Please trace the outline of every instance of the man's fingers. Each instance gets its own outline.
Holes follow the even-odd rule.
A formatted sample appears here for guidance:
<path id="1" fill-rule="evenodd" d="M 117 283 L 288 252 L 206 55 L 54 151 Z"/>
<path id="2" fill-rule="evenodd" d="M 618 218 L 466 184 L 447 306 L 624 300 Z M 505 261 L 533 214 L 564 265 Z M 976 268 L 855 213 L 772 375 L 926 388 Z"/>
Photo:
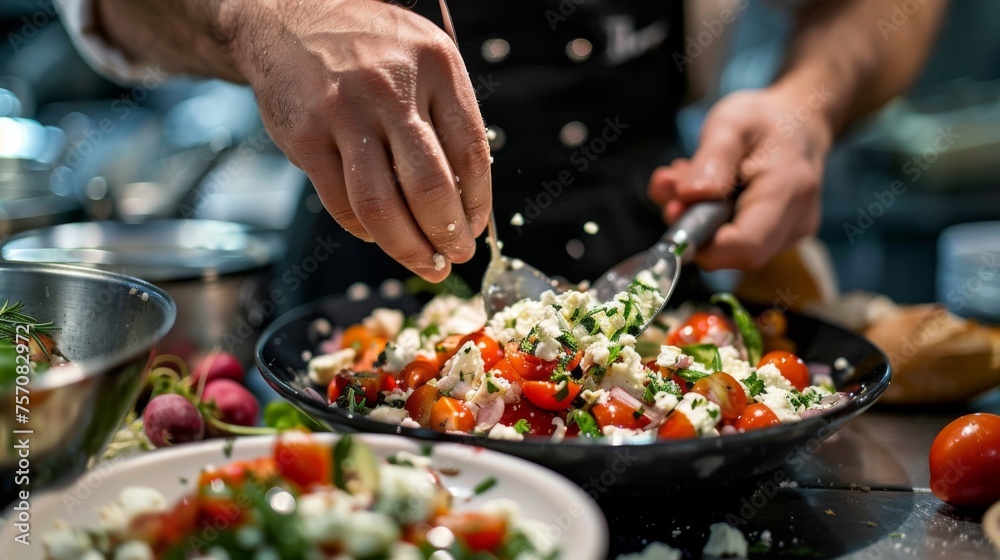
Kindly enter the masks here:
<path id="1" fill-rule="evenodd" d="M 464 210 L 472 235 L 477 238 L 486 228 L 492 206 L 490 152 L 483 121 L 474 92 L 468 84 L 454 84 L 443 80 L 437 88 L 431 101 L 430 114 L 446 156 L 451 166 Z"/>
<path id="2" fill-rule="evenodd" d="M 801 235 L 799 223 L 809 218 L 805 215 L 810 209 L 801 207 L 803 202 L 797 197 L 794 185 L 788 184 L 795 179 L 773 172 L 762 174 L 746 189 L 737 202 L 736 214 L 732 222 L 721 227 L 708 245 L 698 252 L 695 260 L 702 268 L 710 270 L 728 268 L 748 270 L 761 266 L 790 244 L 793 239 Z"/>
<path id="3" fill-rule="evenodd" d="M 334 145 L 328 148 L 302 157 L 303 167 L 314 186 L 319 197 L 328 213 L 333 217 L 338 224 L 351 234 L 366 242 L 372 242 L 373 238 L 364 227 L 356 215 L 349 200 L 341 155 Z"/>
<path id="4" fill-rule="evenodd" d="M 648 194 L 653 202 L 660 206 L 664 206 L 671 200 L 676 199 L 676 186 L 678 181 L 687 171 L 690 161 L 686 158 L 677 158 L 668 165 L 656 168 L 651 175 L 648 188 Z"/>
<path id="5" fill-rule="evenodd" d="M 688 203 L 703 200 L 721 199 L 729 195 L 738 182 L 738 166 L 748 152 L 748 131 L 736 126 L 720 123 L 718 119 L 709 118 L 706 122 L 701 135 L 700 144 L 691 161 L 684 176 L 679 178 L 676 190 L 676 197 Z"/>
<path id="6" fill-rule="evenodd" d="M 382 138 L 374 136 L 364 136 L 338 140 L 342 146 L 351 146 L 342 152 L 349 202 L 360 223 L 378 245 L 391 257 L 415 273 L 431 281 L 441 281 L 449 274 L 450 266 L 445 259 L 435 263 L 434 257 L 437 251 L 428 240 L 411 214 L 410 209 L 397 184 Z"/>
<path id="7" fill-rule="evenodd" d="M 416 115 L 404 123 L 386 123 L 386 129 L 399 184 L 407 206 L 407 213 L 412 215 L 423 234 L 436 251 L 452 262 L 467 262 L 475 252 L 475 242 L 453 172 L 432 125 Z"/>

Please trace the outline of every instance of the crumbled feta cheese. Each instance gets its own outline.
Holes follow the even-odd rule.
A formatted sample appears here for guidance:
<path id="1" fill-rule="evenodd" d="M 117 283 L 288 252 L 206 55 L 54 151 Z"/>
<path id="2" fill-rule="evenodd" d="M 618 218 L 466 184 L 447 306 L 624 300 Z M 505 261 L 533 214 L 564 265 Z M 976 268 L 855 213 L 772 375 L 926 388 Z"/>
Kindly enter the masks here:
<path id="1" fill-rule="evenodd" d="M 599 386 L 604 389 L 609 390 L 614 387 L 620 387 L 633 396 L 637 398 L 641 397 L 645 389 L 646 373 L 641 357 L 632 346 L 624 346 L 619 353 L 617 361 L 609 366 L 601 381 Z"/>
<path id="2" fill-rule="evenodd" d="M 764 391 L 755 397 L 756 401 L 765 405 L 772 410 L 781 422 L 794 422 L 800 420 L 800 416 L 788 398 L 793 394 L 789 391 L 775 386 L 767 386 Z"/>
<path id="3" fill-rule="evenodd" d="M 155 513 L 165 511 L 168 506 L 167 501 L 161 493 L 153 488 L 137 486 L 123 488 L 119 496 L 119 501 L 126 519 L 130 521 L 140 515 L 150 513 Z"/>
<path id="4" fill-rule="evenodd" d="M 310 380 L 319 385 L 326 385 L 330 383 L 336 375 L 343 370 L 351 367 L 356 359 L 357 353 L 353 348 L 344 348 L 332 353 L 316 356 L 309 360 L 307 368 L 307 374 Z"/>
<path id="5" fill-rule="evenodd" d="M 534 351 L 534 355 L 545 361 L 552 361 L 558 359 L 563 352 L 562 343 L 557 339 L 564 335 L 564 331 L 568 326 L 554 307 L 545 307 L 543 311 L 543 318 L 535 324 L 535 334 L 538 338 L 538 343 Z"/>
<path id="6" fill-rule="evenodd" d="M 550 441 L 554 443 L 557 443 L 563 440 L 568 429 L 563 419 L 557 416 L 552 419 L 552 423 L 555 427 L 552 435 Z"/>
<path id="7" fill-rule="evenodd" d="M 488 437 L 494 439 L 499 439 L 513 441 L 522 441 L 524 438 L 523 434 L 519 433 L 514 427 L 498 423 L 492 427 L 488 434 Z"/>
<path id="8" fill-rule="evenodd" d="M 435 271 L 439 271 L 443 270 L 446 266 L 447 262 L 444 256 L 439 253 L 435 253 L 432 258 L 433 262 L 433 266 Z"/>
<path id="9" fill-rule="evenodd" d="M 697 393 L 690 392 L 685 394 L 675 408 L 675 412 L 683 413 L 688 419 L 697 434 L 702 435 L 708 435 L 715 431 L 715 427 L 718 421 L 720 414 L 720 407 L 716 404 L 708 400 L 703 396 Z"/>
<path id="10" fill-rule="evenodd" d="M 511 385 L 508 380 L 500 376 L 498 371 L 493 370 L 488 373 L 483 382 L 478 384 L 478 388 L 471 391 L 466 400 L 481 407 L 485 406 L 498 398 L 502 399 L 510 389 Z"/>
<path id="11" fill-rule="evenodd" d="M 727 373 L 738 381 L 742 381 L 749 377 L 752 372 L 751 365 L 746 361 L 741 359 L 739 350 L 731 345 L 720 347 L 719 352 L 723 371 Z"/>
<path id="12" fill-rule="evenodd" d="M 504 344 L 511 340 L 520 340 L 526 337 L 534 325 L 542 318 L 545 307 L 541 302 L 526 299 L 515 303 L 499 311 L 489 320 L 487 333 L 500 343 Z"/>
<path id="13" fill-rule="evenodd" d="M 580 397 L 589 404 L 593 404 L 600 401 L 607 393 L 602 389 L 591 390 L 589 389 L 585 389 L 580 393 Z"/>
<path id="14" fill-rule="evenodd" d="M 144 542 L 135 540 L 131 540 L 118 545 L 115 550 L 114 556 L 114 560 L 153 560 L 156 558 L 150 546 Z"/>
<path id="15" fill-rule="evenodd" d="M 405 318 L 403 313 L 399 310 L 383 308 L 376 308 L 369 316 L 362 320 L 362 324 L 375 336 L 380 336 L 389 339 L 396 337 L 401 331 Z"/>
<path id="16" fill-rule="evenodd" d="M 673 368 L 684 355 L 679 347 L 668 345 L 662 345 L 656 363 L 659 367 Z"/>
<path id="17" fill-rule="evenodd" d="M 683 557 L 681 551 L 673 548 L 661 542 L 652 542 L 645 547 L 641 552 L 626 554 L 620 554 L 615 560 L 679 560 Z"/>
<path id="18" fill-rule="evenodd" d="M 511 225 L 517 227 L 522 226 L 526 223 L 523 216 L 519 211 L 511 217 L 510 222 Z"/>
<path id="19" fill-rule="evenodd" d="M 710 526 L 710 534 L 707 542 L 703 549 L 703 554 L 714 557 L 728 557 L 747 558 L 748 552 L 748 542 L 740 530 L 731 526 L 726 523 L 715 523 Z"/>
<path id="20" fill-rule="evenodd" d="M 386 345 L 384 353 L 386 362 L 383 368 L 389 372 L 399 372 L 416 358 L 421 349 L 421 336 L 419 330 L 411 327 L 402 330 L 395 339 Z"/>
<path id="21" fill-rule="evenodd" d="M 381 405 L 374 408 L 369 414 L 372 419 L 398 425 L 402 423 L 409 415 L 405 408 L 396 408 L 391 406 Z"/>
<path id="22" fill-rule="evenodd" d="M 761 380 L 766 387 L 772 387 L 786 391 L 790 391 L 794 388 L 790 381 L 783 376 L 778 368 L 773 363 L 767 363 L 756 370 L 757 378 Z"/>
<path id="23" fill-rule="evenodd" d="M 75 529 L 62 525 L 47 533 L 43 536 L 42 543 L 46 553 L 46 558 L 53 560 L 77 560 L 93 550 L 89 536 L 84 531 Z"/>
<path id="24" fill-rule="evenodd" d="M 444 365 L 442 374 L 437 383 L 437 388 L 443 392 L 451 391 L 462 381 L 470 384 L 475 380 L 485 375 L 483 361 L 480 350 L 472 340 L 465 343 Z M 464 399 L 466 395 L 452 395 L 457 398 Z"/>
<path id="25" fill-rule="evenodd" d="M 400 527 L 389 518 L 390 513 L 373 512 L 360 510 L 344 517 L 343 521 L 345 525 L 342 542 L 346 553 L 352 558 L 368 558 L 384 554 L 400 537 Z"/>
<path id="26" fill-rule="evenodd" d="M 679 401 L 678 397 L 671 393 L 661 391 L 654 394 L 654 407 L 663 412 L 669 412 L 675 408 L 678 405 Z"/>
<path id="27" fill-rule="evenodd" d="M 634 430 L 610 425 L 606 425 L 601 430 L 603 435 L 608 437 L 613 436 L 626 436 L 630 437 L 642 434 L 643 430 Z"/>
<path id="28" fill-rule="evenodd" d="M 435 483 L 435 477 L 428 471 L 407 466 L 386 464 L 380 467 L 378 495 L 374 511 L 392 516 L 404 523 L 415 523 L 427 520 L 433 512 L 434 498 L 440 490 Z"/>
<path id="29" fill-rule="evenodd" d="M 599 226 L 596 222 L 592 221 L 586 221 L 583 226 L 583 230 L 587 233 L 591 235 L 596 235 L 599 231 Z"/>

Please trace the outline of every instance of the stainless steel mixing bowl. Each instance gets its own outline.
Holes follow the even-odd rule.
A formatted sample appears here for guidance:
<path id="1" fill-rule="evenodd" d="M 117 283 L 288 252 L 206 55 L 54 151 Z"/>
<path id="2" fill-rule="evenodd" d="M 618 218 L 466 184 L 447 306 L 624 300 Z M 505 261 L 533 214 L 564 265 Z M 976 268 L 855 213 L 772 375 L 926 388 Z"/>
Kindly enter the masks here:
<path id="1" fill-rule="evenodd" d="M 52 321 L 60 328 L 54 336 L 59 349 L 72 363 L 31 377 L 21 390 L 17 385 L 0 388 L 0 500 L 6 505 L 21 490 L 33 491 L 61 479 L 79 475 L 100 455 L 137 397 L 156 346 L 175 322 L 176 310 L 174 302 L 165 292 L 146 282 L 118 274 L 73 266 L 9 262 L 0 262 L 0 300 L 21 301 L 25 307 L 24 311 L 40 321 Z M 26 423 L 17 421 L 19 412 L 29 417 Z"/>

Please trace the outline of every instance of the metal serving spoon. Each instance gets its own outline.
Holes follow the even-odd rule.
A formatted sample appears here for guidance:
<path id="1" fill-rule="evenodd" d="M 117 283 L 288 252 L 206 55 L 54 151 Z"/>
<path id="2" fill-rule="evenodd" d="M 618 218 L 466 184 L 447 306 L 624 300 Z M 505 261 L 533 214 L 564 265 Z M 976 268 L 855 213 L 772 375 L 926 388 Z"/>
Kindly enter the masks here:
<path id="1" fill-rule="evenodd" d="M 491 207 L 489 220 L 487 241 L 491 252 L 489 264 L 483 278 L 481 290 L 487 314 L 490 318 L 498 311 L 516 302 L 526 298 L 537 299 L 543 292 L 553 289 L 558 284 L 539 270 L 517 259 L 510 259 L 502 255 L 500 250 L 494 213 Z M 457 35 L 446 0 L 439 0 L 444 30 L 458 47 Z"/>
<path id="2" fill-rule="evenodd" d="M 646 318 L 641 330 L 645 329 L 665 307 L 677 283 L 682 265 L 690 261 L 699 248 L 712 239 L 717 230 L 734 216 L 735 197 L 722 201 L 709 201 L 693 204 L 661 238 L 653 247 L 626 259 L 601 276 L 593 285 L 590 291 L 597 301 L 604 302 L 609 301 L 618 293 L 626 290 L 642 270 L 649 270 L 656 280 L 664 300 L 658 311 Z"/>

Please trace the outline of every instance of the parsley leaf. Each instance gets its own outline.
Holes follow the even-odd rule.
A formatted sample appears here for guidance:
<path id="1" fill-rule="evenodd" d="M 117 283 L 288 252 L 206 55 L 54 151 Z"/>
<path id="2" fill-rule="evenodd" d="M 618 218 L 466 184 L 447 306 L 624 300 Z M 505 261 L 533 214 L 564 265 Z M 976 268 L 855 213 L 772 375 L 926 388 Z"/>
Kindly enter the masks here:
<path id="1" fill-rule="evenodd" d="M 757 377 L 756 370 L 751 375 L 744 380 L 744 384 L 745 384 L 751 397 L 755 397 L 764 392 L 765 388 L 764 381 Z"/>
<path id="2" fill-rule="evenodd" d="M 761 334 L 750 314 L 734 295 L 724 292 L 713 295 L 710 300 L 714 305 L 721 302 L 727 304 L 731 309 L 733 317 L 741 336 L 748 355 L 748 361 L 752 364 L 758 363 L 762 355 L 763 343 Z"/>
<path id="3" fill-rule="evenodd" d="M 485 492 L 497 484 L 498 481 L 496 477 L 492 476 L 489 476 L 477 484 L 473 489 L 474 494 L 477 495 L 481 494 Z"/>

